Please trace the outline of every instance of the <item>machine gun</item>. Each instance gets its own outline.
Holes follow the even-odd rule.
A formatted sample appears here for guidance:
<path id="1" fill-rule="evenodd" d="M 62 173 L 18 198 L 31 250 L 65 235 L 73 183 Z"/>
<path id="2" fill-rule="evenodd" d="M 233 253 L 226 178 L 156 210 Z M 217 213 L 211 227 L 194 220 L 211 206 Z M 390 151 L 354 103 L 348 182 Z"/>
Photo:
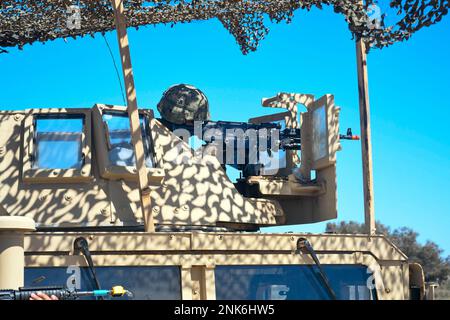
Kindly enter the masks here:
<path id="1" fill-rule="evenodd" d="M 109 290 L 101 290 L 85 291 L 71 290 L 65 287 L 53 286 L 48 286 L 44 287 L 40 287 L 20 288 L 17 290 L 0 290 L 0 300 L 29 300 L 32 294 L 41 293 L 45 294 L 49 296 L 55 296 L 61 300 L 72 300 L 77 299 L 81 297 L 104 297 L 108 296 L 115 297 L 121 297 L 125 295 L 131 295 L 131 292 L 125 289 L 121 286 L 115 286 Z"/>
<path id="2" fill-rule="evenodd" d="M 258 123 L 258 124 L 243 122 L 219 121 L 199 121 L 189 124 L 175 124 L 163 119 L 159 119 L 166 127 L 176 134 L 180 132 L 179 130 L 186 130 L 192 136 L 196 136 L 205 142 L 204 147 L 214 146 L 221 156 L 224 161 L 222 163 L 229 165 L 243 172 L 244 177 L 248 176 L 259 175 L 264 165 L 261 158 L 261 152 L 266 152 L 270 158 L 274 152 L 290 150 L 301 150 L 301 130 L 298 128 L 284 128 L 278 123 L 274 122 Z M 350 127 L 345 135 L 341 134 L 339 139 L 346 140 L 359 140 L 358 136 L 354 136 Z"/>
<path id="3" fill-rule="evenodd" d="M 160 118 L 160 121 L 176 135 L 182 130 L 186 130 L 190 136 L 195 136 L 204 141 L 205 150 L 213 146 L 216 150 L 224 165 L 229 165 L 243 172 L 243 176 L 259 175 L 259 171 L 264 167 L 261 157 L 260 152 L 266 152 L 270 157 L 273 152 L 281 150 L 300 150 L 301 146 L 300 129 L 287 128 L 283 129 L 279 123 L 272 122 L 256 124 L 244 122 L 218 121 L 197 121 L 192 124 L 175 124 Z"/>

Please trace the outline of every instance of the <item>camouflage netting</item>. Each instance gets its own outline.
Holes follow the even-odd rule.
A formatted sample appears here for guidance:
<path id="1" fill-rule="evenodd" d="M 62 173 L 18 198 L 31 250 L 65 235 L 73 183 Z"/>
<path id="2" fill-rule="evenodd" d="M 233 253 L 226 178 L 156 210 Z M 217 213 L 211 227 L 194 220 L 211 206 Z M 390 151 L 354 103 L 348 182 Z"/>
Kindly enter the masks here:
<path id="1" fill-rule="evenodd" d="M 244 54 L 256 50 L 258 43 L 269 33 L 265 24 L 267 17 L 273 22 L 290 21 L 295 10 L 302 9 L 320 8 L 324 5 L 332 6 L 335 12 L 343 14 L 353 35 L 357 38 L 363 37 L 371 47 L 383 48 L 396 42 L 406 40 L 415 32 L 422 28 L 438 22 L 447 14 L 450 0 L 390 0 L 390 6 L 397 14 L 398 22 L 389 27 L 385 26 L 383 15 L 375 22 L 367 13 L 375 0 L 367 0 L 363 6 L 359 0 L 155 0 L 151 1 L 135 0 L 123 0 L 129 26 L 136 27 L 152 24 L 173 24 L 218 18 L 235 38 Z M 9 1 L 3 0 L 0 4 L 0 47 L 20 47 L 38 41 L 43 42 L 59 38 L 76 37 L 114 30 L 113 10 L 109 0 L 52 0 L 48 1 L 34 0 L 21 0 Z M 81 28 L 69 28 L 67 22 L 74 12 L 67 9 L 72 5 L 76 5 L 80 8 Z"/>

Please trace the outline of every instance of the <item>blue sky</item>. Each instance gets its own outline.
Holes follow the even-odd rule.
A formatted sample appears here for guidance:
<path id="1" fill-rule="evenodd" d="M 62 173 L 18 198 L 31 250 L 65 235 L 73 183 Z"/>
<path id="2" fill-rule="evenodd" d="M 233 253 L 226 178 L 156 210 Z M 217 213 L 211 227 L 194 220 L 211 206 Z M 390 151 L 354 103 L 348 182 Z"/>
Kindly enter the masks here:
<path id="1" fill-rule="evenodd" d="M 355 44 L 343 18 L 328 9 L 322 11 L 315 9 L 310 12 L 297 11 L 291 24 L 270 25 L 270 32 L 257 51 L 246 56 L 242 55 L 234 39 L 217 20 L 178 25 L 172 28 L 165 26 L 150 27 L 129 31 L 139 106 L 154 108 L 166 88 L 175 83 L 190 83 L 201 89 L 208 97 L 213 119 L 244 121 L 251 117 L 271 113 L 260 106 L 260 98 L 272 96 L 281 91 L 313 94 L 319 96 L 328 93 L 334 94 L 336 103 L 341 107 L 341 128 L 353 127 L 355 135 L 359 133 L 358 97 L 355 58 Z M 420 232 L 420 241 L 433 240 L 444 248 L 446 254 L 450 254 L 450 135 L 449 131 L 450 107 L 448 96 L 450 89 L 450 18 L 446 16 L 440 24 L 419 31 L 410 41 L 381 50 L 373 50 L 369 55 L 369 81 L 372 123 L 375 198 L 376 218 L 391 227 L 408 226 Z M 57 41 L 25 47 L 23 51 L 12 49 L 9 54 L 0 55 L 0 76 L 1 110 L 47 107 L 90 107 L 95 103 L 123 104 L 122 98 L 113 65 L 103 38 L 97 36 L 77 40 Z M 358 142 L 343 142 L 343 149 L 338 155 L 338 220 L 363 220 L 362 184 L 360 146 Z M 271 231 L 300 231 L 319 232 L 324 230 L 325 223 L 277 228 Z M 106 37 L 117 57 L 116 33 L 108 33 Z"/>

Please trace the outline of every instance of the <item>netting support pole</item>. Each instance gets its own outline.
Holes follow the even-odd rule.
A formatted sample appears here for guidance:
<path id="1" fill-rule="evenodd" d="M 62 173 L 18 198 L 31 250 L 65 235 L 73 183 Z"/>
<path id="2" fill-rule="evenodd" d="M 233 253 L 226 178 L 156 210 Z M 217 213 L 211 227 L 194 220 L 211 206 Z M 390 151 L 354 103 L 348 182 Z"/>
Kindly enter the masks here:
<path id="1" fill-rule="evenodd" d="M 368 86 L 367 58 L 366 45 L 363 39 L 359 39 L 356 43 L 357 71 L 358 77 L 359 106 L 360 116 L 360 127 L 363 173 L 364 210 L 365 216 L 365 232 L 370 236 L 375 234 L 376 230 L 375 223 L 374 198 L 372 164 L 372 149 L 371 138 L 370 115 L 370 110 Z"/>
<path id="2" fill-rule="evenodd" d="M 138 177 L 141 205 L 145 230 L 147 232 L 155 232 L 154 220 L 152 214 L 149 182 L 147 170 L 145 163 L 144 147 L 142 137 L 134 80 L 126 24 L 126 19 L 124 13 L 123 0 L 110 0 L 114 9 L 116 29 L 117 33 L 121 59 L 123 75 L 125 86 L 127 102 L 127 110 L 130 122 L 130 129 L 132 142 L 136 159 L 136 166 Z"/>

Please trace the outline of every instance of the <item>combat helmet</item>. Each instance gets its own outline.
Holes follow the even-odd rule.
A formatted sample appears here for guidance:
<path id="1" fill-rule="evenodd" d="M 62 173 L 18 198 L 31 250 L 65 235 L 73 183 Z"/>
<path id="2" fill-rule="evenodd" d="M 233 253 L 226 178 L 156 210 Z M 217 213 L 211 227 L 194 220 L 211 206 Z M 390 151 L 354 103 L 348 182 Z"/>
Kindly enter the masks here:
<path id="1" fill-rule="evenodd" d="M 202 121 L 209 120 L 210 116 L 209 111 L 209 104 L 207 99 L 203 92 L 193 86 L 185 84 L 178 84 L 172 86 L 166 90 L 157 106 L 157 108 L 160 113 L 162 118 L 167 121 L 174 124 L 191 124 L 195 121 Z"/>

